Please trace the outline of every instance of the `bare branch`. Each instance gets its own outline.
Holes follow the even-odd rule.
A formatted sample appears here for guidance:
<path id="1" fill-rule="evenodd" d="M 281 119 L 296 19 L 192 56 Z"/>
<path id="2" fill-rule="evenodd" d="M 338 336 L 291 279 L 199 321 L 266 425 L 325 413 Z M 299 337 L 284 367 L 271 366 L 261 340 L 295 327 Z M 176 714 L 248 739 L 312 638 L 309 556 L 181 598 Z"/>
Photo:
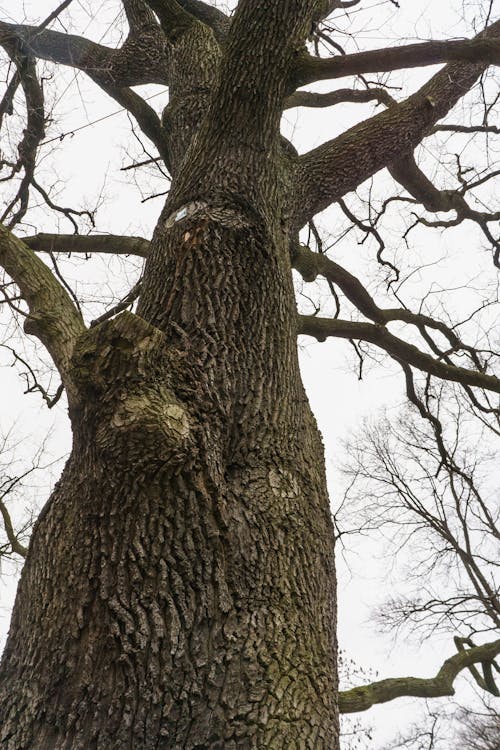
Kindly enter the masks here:
<path id="1" fill-rule="evenodd" d="M 0 264 L 17 285 L 28 305 L 30 312 L 24 324 L 26 332 L 37 336 L 50 353 L 70 396 L 72 392 L 70 373 L 70 360 L 76 339 L 85 329 L 82 318 L 67 293 L 48 268 L 23 241 L 16 237 L 0 224 Z"/>
<path id="2" fill-rule="evenodd" d="M 150 140 L 154 144 L 168 169 L 171 167 L 171 161 L 167 135 L 165 130 L 162 126 L 160 119 L 152 107 L 146 101 L 130 88 L 118 88 L 105 84 L 101 84 L 96 78 L 96 82 L 110 96 L 135 117 L 140 129 Z"/>
<path id="3" fill-rule="evenodd" d="M 391 106 L 385 111 L 351 128 L 338 137 L 305 154 L 300 158 L 296 184 L 296 226 L 301 227 L 314 215 L 355 188 L 385 166 L 395 162 L 400 156 L 412 151 L 437 122 L 444 117 L 475 83 L 485 68 L 482 63 L 449 63 L 415 93 L 399 104 Z M 500 21 L 489 28 L 489 35 L 500 35 Z"/>
<path id="4" fill-rule="evenodd" d="M 370 323 L 324 318 L 313 316 L 299 316 L 298 333 L 315 337 L 319 341 L 324 341 L 330 337 L 360 340 L 374 344 L 388 353 L 395 358 L 402 360 L 422 371 L 443 379 L 459 383 L 465 386 L 477 387 L 486 389 L 496 393 L 500 393 L 500 379 L 495 376 L 449 364 L 436 359 L 409 343 L 393 335 L 383 326 Z"/>
<path id="5" fill-rule="evenodd" d="M 35 252 L 46 252 L 81 253 L 86 254 L 99 253 L 123 255 L 136 255 L 140 257 L 147 257 L 150 242 L 140 237 L 109 235 L 74 235 L 40 233 L 36 235 L 22 238 L 23 242 Z"/>
<path id="6" fill-rule="evenodd" d="M 392 321 L 399 321 L 416 326 L 419 331 L 428 328 L 438 331 L 447 339 L 453 352 L 461 351 L 467 351 L 477 369 L 482 369 L 482 365 L 474 348 L 463 343 L 455 331 L 443 322 L 422 313 L 415 313 L 405 308 L 380 308 L 358 278 L 322 253 L 315 253 L 305 246 L 297 245 L 293 252 L 292 265 L 301 274 L 305 281 L 314 281 L 318 274 L 339 287 L 349 300 L 363 315 L 379 325 L 385 325 Z"/>
<path id="7" fill-rule="evenodd" d="M 138 298 L 140 294 L 142 285 L 142 279 L 140 279 L 125 296 L 115 305 L 100 316 L 91 322 L 91 327 L 93 327 L 107 320 L 108 320 L 122 312 L 132 305 Z"/>
<path id="8" fill-rule="evenodd" d="M 389 171 L 395 180 L 406 189 L 408 193 L 424 206 L 426 210 L 433 212 L 448 212 L 454 210 L 457 218 L 450 220 L 431 222 L 423 218 L 418 218 L 417 221 L 428 226 L 455 226 L 467 219 L 473 221 L 479 225 L 493 246 L 494 250 L 493 259 L 496 266 L 500 268 L 500 242 L 493 237 L 487 226 L 488 222 L 498 222 L 500 218 L 500 211 L 491 213 L 477 211 L 471 208 L 463 196 L 466 191 L 483 183 L 499 172 L 495 171 L 468 185 L 459 172 L 458 178 L 462 180 L 462 190 L 438 190 L 418 166 L 412 154 L 406 154 L 389 166 Z"/>
<path id="9" fill-rule="evenodd" d="M 456 124 L 443 124 L 441 125 L 437 125 L 432 128 L 429 134 L 433 134 L 437 132 L 443 132 L 466 133 L 466 134 L 473 133 L 485 133 L 500 134 L 500 128 L 493 125 L 476 125 L 468 126 Z"/>
<path id="10" fill-rule="evenodd" d="M 301 56 L 294 72 L 294 88 L 300 87 L 316 81 L 369 73 L 394 71 L 398 69 L 420 67 L 455 61 L 466 61 L 471 63 L 500 64 L 500 48 L 497 40 L 486 37 L 477 37 L 471 40 L 433 41 L 337 56 L 325 59 L 312 56 Z"/>
<path id="11" fill-rule="evenodd" d="M 15 197 L 8 204 L 0 217 L 1 222 L 8 221 L 8 227 L 12 228 L 25 216 L 29 202 L 29 191 L 33 181 L 38 147 L 45 134 L 45 118 L 43 90 L 37 78 L 35 61 L 24 50 L 22 44 L 5 42 L 1 42 L 16 66 L 17 72 L 14 83 L 20 82 L 23 90 L 26 102 L 27 120 L 23 135 L 18 147 L 18 162 L 12 166 L 12 176 L 22 170 L 24 173 Z M 16 86 L 12 85 L 8 97 L 14 92 Z"/>
<path id="12" fill-rule="evenodd" d="M 224 13 L 217 8 L 199 0 L 178 0 L 180 5 L 193 16 L 208 26 L 212 28 L 216 37 L 219 42 L 224 42 L 230 27 L 231 20 Z"/>
<path id="13" fill-rule="evenodd" d="M 147 4 L 156 14 L 159 18 L 162 29 L 169 40 L 173 42 L 190 28 L 195 21 L 195 17 L 190 13 L 176 0 L 146 0 Z"/>
<path id="14" fill-rule="evenodd" d="M 144 0 L 122 0 L 123 5 L 127 19 L 131 35 L 139 33 L 145 28 L 158 26 L 158 22 L 153 12 Z"/>
<path id="15" fill-rule="evenodd" d="M 366 103 L 372 101 L 389 106 L 395 103 L 394 99 L 384 88 L 372 88 L 365 90 L 341 89 L 326 93 L 322 93 L 302 91 L 298 91 L 288 97 L 285 103 L 285 109 L 296 107 L 308 107 L 321 108 L 333 106 L 342 103 Z"/>
<path id="16" fill-rule="evenodd" d="M 453 683 L 460 672 L 476 663 L 491 662 L 500 654 L 500 639 L 493 642 L 463 650 L 447 659 L 441 667 L 435 677 L 426 679 L 409 677 L 386 679 L 339 693 L 339 709 L 341 713 L 348 713 L 366 710 L 372 706 L 387 702 L 400 697 L 409 696 L 431 698 L 454 695 Z"/>
<path id="17" fill-rule="evenodd" d="M 3 501 L 3 497 L 7 493 L 3 493 L 0 497 L 0 514 L 2 517 L 4 526 L 8 541 L 11 546 L 13 552 L 23 557 L 27 557 L 27 548 L 20 543 L 14 530 L 11 518 L 7 508 Z"/>
<path id="18" fill-rule="evenodd" d="M 157 114 L 138 94 L 127 87 L 147 83 L 167 83 L 169 64 L 166 39 L 156 22 L 147 24 L 147 9 L 133 2 L 127 5 L 132 32 L 121 49 L 113 50 L 80 37 L 29 26 L 0 23 L 0 43 L 15 50 L 21 45 L 26 54 L 70 66 L 82 70 L 110 96 L 134 116 L 143 132 L 153 142 L 168 167 L 169 161 L 167 138 Z M 29 105 L 28 114 L 38 111 Z M 153 14 L 149 10 L 150 18 L 154 20 Z"/>
<path id="19" fill-rule="evenodd" d="M 0 21 L 0 44 L 22 42 L 26 47 L 27 52 L 34 57 L 69 66 L 83 71 L 99 83 L 117 88 L 154 83 L 168 85 L 169 61 L 166 40 L 160 28 L 149 27 L 141 32 L 142 45 L 137 43 L 137 37 L 129 38 L 121 49 L 113 49 L 91 41 L 80 36 L 50 30 L 38 31 L 38 27 L 28 25 L 10 24 Z"/>
<path id="20" fill-rule="evenodd" d="M 0 43 L 21 41 L 25 44 L 30 54 L 38 58 L 59 63 L 88 72 L 101 73 L 110 69 L 117 55 L 118 51 L 96 43 L 79 36 L 48 30 L 38 33 L 38 27 L 27 25 L 9 24 L 0 20 Z"/>

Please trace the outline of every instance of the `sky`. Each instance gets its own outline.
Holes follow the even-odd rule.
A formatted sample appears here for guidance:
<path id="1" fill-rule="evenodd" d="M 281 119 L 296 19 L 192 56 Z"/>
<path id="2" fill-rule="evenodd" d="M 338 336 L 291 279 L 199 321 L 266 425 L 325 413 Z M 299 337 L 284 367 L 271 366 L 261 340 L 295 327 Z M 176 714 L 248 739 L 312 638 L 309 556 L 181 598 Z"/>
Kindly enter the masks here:
<path id="1" fill-rule="evenodd" d="M 145 156 L 136 138 L 132 136 L 129 118 L 82 75 L 56 66 L 45 66 L 51 77 L 45 84 L 47 99 L 54 104 L 54 117 L 41 150 L 39 176 L 44 185 L 51 186 L 58 200 L 66 205 L 92 207 L 99 195 L 95 231 L 151 236 L 164 197 L 149 198 L 168 189 L 168 182 L 153 168 L 122 171 L 123 167 Z M 405 401 L 402 381 L 395 364 L 367 362 L 363 379 L 357 379 L 357 358 L 347 342 L 317 344 L 303 337 L 299 343 L 301 369 L 309 397 L 324 439 L 327 469 L 333 509 L 341 502 L 344 484 L 339 468 L 344 455 L 343 441 L 348 434 L 362 428 L 363 419 L 374 419 L 383 412 L 395 418 Z M 380 676 L 431 676 L 452 648 L 451 641 L 437 634 L 423 643 L 381 635 L 371 613 L 395 585 L 380 540 L 367 538 L 346 543 L 348 548 L 338 556 L 340 644 L 353 659 Z M 21 464 L 35 454 L 41 440 L 47 441 L 42 463 L 48 467 L 36 473 L 15 507 L 16 518 L 24 518 L 26 508 L 41 508 L 68 452 L 70 438 L 64 400 L 49 412 L 38 393 L 25 395 L 21 367 L 12 367 L 12 353 L 0 348 L 0 433 L 11 431 L 16 440 L 23 440 L 14 452 Z M 475 14 L 475 3 L 455 0 L 439 3 L 421 0 L 401 1 L 399 11 L 391 3 L 364 0 L 362 16 L 356 8 L 339 26 L 338 37 L 349 51 L 431 38 L 451 38 L 470 35 L 470 23 Z M 414 232 L 411 252 L 420 251 L 419 259 L 409 255 L 401 237 L 401 220 L 396 211 L 387 227 L 388 257 L 404 260 L 410 272 L 404 291 L 411 300 L 447 287 L 450 310 L 462 312 L 475 306 L 477 293 L 470 286 L 471 271 L 467 264 L 468 247 L 481 242 L 475 229 L 466 226 L 446 234 Z M 90 260 L 78 259 L 62 260 L 65 276 L 81 296 L 88 320 L 103 311 L 102 305 L 127 292 L 140 273 L 140 262 L 95 257 Z M 370 105 L 349 105 L 327 110 L 290 110 L 283 117 L 283 131 L 303 153 L 377 111 Z M 335 259 L 343 260 L 353 272 L 371 273 L 373 294 L 384 300 L 384 274 L 375 262 L 373 243 L 357 244 L 355 233 L 338 242 L 346 222 L 335 207 L 318 217 L 318 226 Z M 66 29 L 110 45 L 120 41 L 123 27 L 117 0 L 94 3 L 80 0 L 60 18 Z M 415 715 L 415 704 L 405 698 L 369 711 L 368 721 L 374 726 L 373 747 L 377 748 Z M 35 23 L 46 17 L 57 4 L 54 0 L 0 0 L 0 19 Z M 19 568 L 6 564 L 0 584 L 0 649 L 5 639 Z M 30 223 L 20 230 L 28 235 L 37 231 L 72 231 L 65 221 L 38 207 L 30 215 Z M 297 278 L 298 305 L 309 313 L 317 302 L 326 313 L 333 309 L 324 288 L 318 283 L 304 287 Z M 394 74 L 390 81 L 398 97 L 417 88 L 435 68 Z M 29 342 L 23 344 L 28 360 L 36 362 L 52 392 L 58 386 L 38 348 Z M 139 87 L 158 111 L 167 104 L 168 94 L 161 86 Z M 438 169 L 441 155 L 430 146 L 423 157 L 432 175 Z M 490 273 L 491 260 L 485 252 L 473 268 L 474 277 Z M 0 322 L 7 334 L 17 335 L 6 311 L 0 307 Z M 351 80 L 318 83 L 313 90 L 325 91 L 352 83 Z M 351 207 L 361 209 L 368 188 L 349 198 Z M 386 175 L 377 176 L 375 184 L 381 194 L 392 188 Z M 447 182 L 453 158 L 447 157 L 437 179 Z M 450 253 L 454 254 L 453 264 L 436 262 Z M 464 115 L 459 104 L 456 120 Z"/>

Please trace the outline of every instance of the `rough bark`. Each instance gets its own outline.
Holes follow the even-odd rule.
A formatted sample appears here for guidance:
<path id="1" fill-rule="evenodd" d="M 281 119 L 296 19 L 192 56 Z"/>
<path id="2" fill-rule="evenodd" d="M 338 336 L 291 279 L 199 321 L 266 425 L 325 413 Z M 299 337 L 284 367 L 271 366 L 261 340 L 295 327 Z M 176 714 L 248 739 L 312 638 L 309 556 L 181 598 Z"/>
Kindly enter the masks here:
<path id="1" fill-rule="evenodd" d="M 71 388 L 72 452 L 61 479 L 35 525 L 17 596 L 9 638 L 0 669 L 0 741 L 6 750 L 338 749 L 333 537 L 321 441 L 304 392 L 297 364 L 297 321 L 291 274 L 290 249 L 301 223 L 413 146 L 477 79 L 484 63 L 455 63 L 414 97 L 299 159 L 280 137 L 279 124 L 311 24 L 337 4 L 305 0 L 241 0 L 231 21 L 199 0 L 125 0 L 130 36 L 118 51 L 72 36 L 0 22 L 0 43 L 20 40 L 30 54 L 84 70 L 99 85 L 133 113 L 172 171 L 172 188 L 151 241 L 35 236 L 25 242 L 0 233 L 0 260 L 41 320 L 58 307 L 52 327 L 36 329 Z M 58 242 L 68 250 L 105 252 L 112 246 L 147 257 L 137 316 L 125 312 L 88 330 L 34 251 L 50 250 Z M 377 324 L 361 324 L 370 341 L 395 343 L 381 326 L 404 312 L 379 309 L 342 268 L 329 266 L 318 271 L 336 274 Z M 169 84 L 170 99 L 161 121 L 129 87 L 147 82 Z M 305 319 L 301 323 L 312 335 L 336 335 L 333 323 Z M 421 366 L 435 367 L 434 359 L 405 344 Z M 498 390 L 498 381 L 478 371 L 474 383 Z"/>
<path id="2" fill-rule="evenodd" d="M 246 25 L 244 3 L 228 34 L 226 69 L 217 77 L 222 54 L 211 29 L 197 21 L 175 28 L 171 60 L 171 102 L 164 121 L 175 179 L 149 249 L 137 316 L 127 312 L 80 335 L 73 350 L 71 376 L 78 393 L 70 408 L 74 447 L 57 487 L 36 523 L 21 580 L 0 679 L 0 737 L 4 750 L 86 750 L 232 748 L 337 748 L 338 740 L 333 539 L 321 441 L 300 380 L 279 125 L 280 104 L 296 38 L 307 17 L 280 6 L 290 42 L 275 50 L 276 74 L 265 80 L 266 104 L 250 123 L 247 116 L 261 95 L 247 75 L 253 40 L 243 49 L 237 42 Z M 232 109 L 231 128 L 221 122 L 225 106 Z M 271 26 L 277 30 L 279 8 L 274 9 Z M 44 250 L 44 237 L 27 241 Z M 262 2 L 260 25 L 269 14 Z"/>

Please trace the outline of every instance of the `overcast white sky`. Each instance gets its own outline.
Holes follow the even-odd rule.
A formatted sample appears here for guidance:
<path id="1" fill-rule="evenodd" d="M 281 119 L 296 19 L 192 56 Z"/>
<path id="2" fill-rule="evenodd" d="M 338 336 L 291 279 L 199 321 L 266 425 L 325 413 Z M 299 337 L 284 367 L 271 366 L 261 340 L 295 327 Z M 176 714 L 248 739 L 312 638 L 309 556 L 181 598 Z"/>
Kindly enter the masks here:
<path id="1" fill-rule="evenodd" d="M 46 67 L 56 75 L 45 84 L 47 99 L 55 102 L 54 121 L 47 130 L 47 140 L 57 139 L 43 146 L 39 175 L 44 185 L 59 189 L 58 201 L 78 207 L 102 191 L 103 203 L 97 215 L 97 231 L 150 236 L 162 205 L 163 197 L 141 203 L 141 197 L 168 188 L 151 170 L 137 176 L 137 187 L 131 173 L 119 169 L 142 155 L 139 145 L 130 135 L 130 121 L 124 113 L 112 115 L 119 108 L 81 75 L 59 67 Z M 333 508 L 339 500 L 342 486 L 337 467 L 342 454 L 341 439 L 360 426 L 363 417 L 372 417 L 385 407 L 394 416 L 404 400 L 402 382 L 395 365 L 369 366 L 362 382 L 357 380 L 352 349 L 344 342 L 317 344 L 305 339 L 300 342 L 302 370 L 308 393 L 324 437 Z M 389 567 L 375 541 L 357 540 L 346 561 L 339 554 L 339 636 L 341 646 L 364 667 L 370 667 L 382 676 L 429 676 L 452 649 L 452 642 L 436 636 L 422 646 L 381 636 L 369 618 L 372 607 L 385 599 L 391 585 Z M 348 51 L 416 39 L 457 37 L 471 34 L 464 20 L 471 22 L 477 3 L 450 0 L 438 3 L 427 0 L 402 1 L 398 13 L 392 5 L 375 0 L 364 0 L 362 7 L 370 9 L 362 16 L 353 10 L 350 23 L 342 23 L 346 31 L 356 28 L 355 37 L 340 36 Z M 46 461 L 63 455 L 69 451 L 69 434 L 64 402 L 49 412 L 38 395 L 23 395 L 24 385 L 8 351 L 0 351 L 1 432 L 14 427 L 15 435 L 26 439 L 17 452 L 28 459 L 50 428 Z M 64 269 L 86 302 L 90 320 L 95 315 L 97 298 L 110 299 L 128 289 L 139 272 L 140 263 L 96 258 L 89 261 L 73 260 Z M 294 110 L 285 114 L 283 129 L 300 151 L 306 151 L 374 112 L 373 106 L 349 105 L 325 111 Z M 75 0 L 71 9 L 60 17 L 67 29 L 110 44 L 120 39 L 119 1 L 94 2 Z M 370 711 L 369 718 L 376 728 L 372 745 L 376 748 L 415 713 L 414 704 L 406 699 Z M 56 0 L 0 0 L 0 19 L 36 23 L 45 18 L 57 5 Z M 440 257 L 459 242 L 466 246 L 479 241 L 474 230 L 462 227 L 453 234 L 433 235 L 431 241 L 417 234 L 414 244 L 425 250 L 425 263 Z M 367 266 L 378 274 L 372 245 L 357 246 L 353 237 L 335 249 L 353 272 Z M 7 565 L 0 589 L 0 648 L 5 638 L 16 579 Z M 467 265 L 459 263 L 419 274 L 418 287 L 426 291 L 442 273 L 450 282 L 467 283 Z M 72 231 L 70 227 L 44 210 L 33 211 L 25 231 Z M 19 503 L 19 513 L 32 501 L 41 508 L 48 494 L 44 477 L 54 478 L 50 470 L 33 480 L 34 488 Z M 409 93 L 432 74 L 434 68 L 394 75 L 390 82 Z M 339 231 L 339 213 L 333 208 L 321 216 L 318 223 L 326 237 Z M 395 225 L 389 252 L 406 262 L 401 233 Z M 160 87 L 148 87 L 147 94 L 156 96 L 150 101 L 160 112 L 168 98 Z M 323 290 L 313 285 L 304 292 L 328 305 Z M 328 90 L 350 84 L 350 80 L 318 85 L 316 90 Z M 8 312 L 0 306 L 0 325 L 8 326 Z M 489 268 L 491 261 L 486 254 L 477 262 Z M 385 185 L 383 175 L 375 181 L 382 193 Z M 462 297 L 454 296 L 450 304 L 460 307 Z M 431 154 L 427 160 L 432 170 L 437 167 Z M 373 283 L 375 293 L 384 288 Z M 32 346 L 28 345 L 28 356 L 33 356 Z"/>

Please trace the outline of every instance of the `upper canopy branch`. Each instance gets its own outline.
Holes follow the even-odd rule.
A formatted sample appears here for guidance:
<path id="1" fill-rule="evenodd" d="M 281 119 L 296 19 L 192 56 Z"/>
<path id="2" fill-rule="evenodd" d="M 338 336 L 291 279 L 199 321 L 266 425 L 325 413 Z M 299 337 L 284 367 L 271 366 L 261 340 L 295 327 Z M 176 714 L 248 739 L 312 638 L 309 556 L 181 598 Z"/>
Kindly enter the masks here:
<path id="1" fill-rule="evenodd" d="M 14 236 L 10 231 L 0 224 L 0 265 L 17 285 L 29 308 L 29 314 L 25 322 L 25 331 L 36 335 L 47 349 L 51 356 L 71 397 L 70 359 L 76 339 L 85 329 L 83 319 L 67 293 L 48 268 L 22 240 Z"/>
<path id="2" fill-rule="evenodd" d="M 171 41 L 173 41 L 187 30 L 197 19 L 183 7 L 183 5 L 175 0 L 145 0 L 148 6 L 155 12 L 159 19 L 162 28 L 167 38 Z"/>
<path id="3" fill-rule="evenodd" d="M 142 0 L 121 0 L 126 14 L 130 32 L 133 35 L 140 32 L 144 28 L 157 26 L 158 24 L 157 20 L 153 12 L 147 4 L 147 3 Z"/>
<path id="4" fill-rule="evenodd" d="M 114 50 L 81 37 L 30 26 L 0 23 L 0 44 L 13 47 L 19 46 L 31 56 L 73 67 L 83 71 L 110 96 L 134 116 L 143 132 L 154 144 L 167 165 L 169 161 L 167 139 L 158 116 L 146 101 L 128 87 L 148 83 L 168 83 L 169 58 L 166 40 L 151 12 L 154 25 L 147 23 L 147 15 L 138 16 L 141 10 L 147 13 L 148 9 L 132 1 L 127 3 L 129 22 L 133 24 L 142 18 L 142 25 L 131 27 L 132 31 L 122 48 Z M 30 106 L 27 113 L 32 116 L 37 110 Z"/>
<path id="5" fill-rule="evenodd" d="M 323 93 L 303 91 L 297 91 L 286 99 L 285 104 L 285 109 L 296 107 L 309 107 L 320 108 L 333 106 L 342 103 L 366 103 L 370 101 L 375 101 L 389 106 L 396 102 L 386 89 L 380 88 L 373 88 L 356 90 L 354 89 L 343 88 L 331 92 Z"/>
<path id="6" fill-rule="evenodd" d="M 485 63 L 455 62 L 447 65 L 435 75 L 414 94 L 399 104 L 395 104 L 383 112 L 351 128 L 338 137 L 305 154 L 300 158 L 296 182 L 297 189 L 295 199 L 295 225 L 298 229 L 317 213 L 352 190 L 381 169 L 411 151 L 438 121 L 443 118 L 474 84 L 485 68 Z M 496 41 L 500 33 L 500 21 L 489 27 L 488 32 Z"/>
<path id="7" fill-rule="evenodd" d="M 372 706 L 390 701 L 400 697 L 408 696 L 430 698 L 454 695 L 453 683 L 460 672 L 478 663 L 491 664 L 500 651 L 500 639 L 492 642 L 462 650 L 446 660 L 439 670 L 435 677 L 426 679 L 409 677 L 386 679 L 339 693 L 339 709 L 341 713 L 352 713 L 366 710 Z M 499 695 L 497 690 L 494 694 Z"/>
<path id="8" fill-rule="evenodd" d="M 306 55 L 299 57 L 294 73 L 294 84 L 296 88 L 320 80 L 331 79 L 354 75 L 382 72 L 388 72 L 404 68 L 419 67 L 454 61 L 480 62 L 484 64 L 500 64 L 500 44 L 498 40 L 485 37 L 477 37 L 469 40 L 432 41 L 336 56 L 328 59 Z"/>
<path id="9" fill-rule="evenodd" d="M 36 26 L 11 24 L 0 21 L 0 43 L 22 41 L 30 54 L 37 58 L 69 66 L 81 70 L 99 82 L 117 87 L 141 85 L 151 83 L 168 84 L 169 59 L 166 41 L 160 29 L 147 29 L 144 33 L 144 44 L 132 43 L 129 38 L 121 49 L 113 49 L 76 35 L 63 33 L 46 29 L 40 32 Z"/>
<path id="10" fill-rule="evenodd" d="M 89 72 L 98 72 L 103 73 L 111 68 L 118 51 L 76 35 L 67 34 L 51 30 L 37 31 L 37 27 L 28 25 L 10 24 L 0 20 L 0 43 L 4 41 L 23 41 L 30 53 L 35 57 L 53 62 L 56 62 Z"/>
<path id="11" fill-rule="evenodd" d="M 216 38 L 219 42 L 223 42 L 225 39 L 229 30 L 231 22 L 227 15 L 217 8 L 206 3 L 201 0 L 178 0 L 179 4 L 188 12 L 213 30 Z"/>
<path id="12" fill-rule="evenodd" d="M 16 163 L 11 166 L 11 177 L 18 173 L 23 172 L 17 192 L 0 216 L 0 221 L 4 222 L 8 221 L 9 228 L 14 227 L 25 215 L 28 208 L 30 187 L 33 183 L 34 179 L 37 150 L 45 134 L 45 114 L 43 89 L 38 80 L 35 61 L 29 54 L 24 43 L 7 40 L 0 40 L 0 44 L 4 47 L 16 67 L 16 74 L 13 79 L 16 85 L 11 91 L 15 91 L 18 81 L 21 84 L 26 102 L 26 126 L 18 146 L 18 157 Z"/>

